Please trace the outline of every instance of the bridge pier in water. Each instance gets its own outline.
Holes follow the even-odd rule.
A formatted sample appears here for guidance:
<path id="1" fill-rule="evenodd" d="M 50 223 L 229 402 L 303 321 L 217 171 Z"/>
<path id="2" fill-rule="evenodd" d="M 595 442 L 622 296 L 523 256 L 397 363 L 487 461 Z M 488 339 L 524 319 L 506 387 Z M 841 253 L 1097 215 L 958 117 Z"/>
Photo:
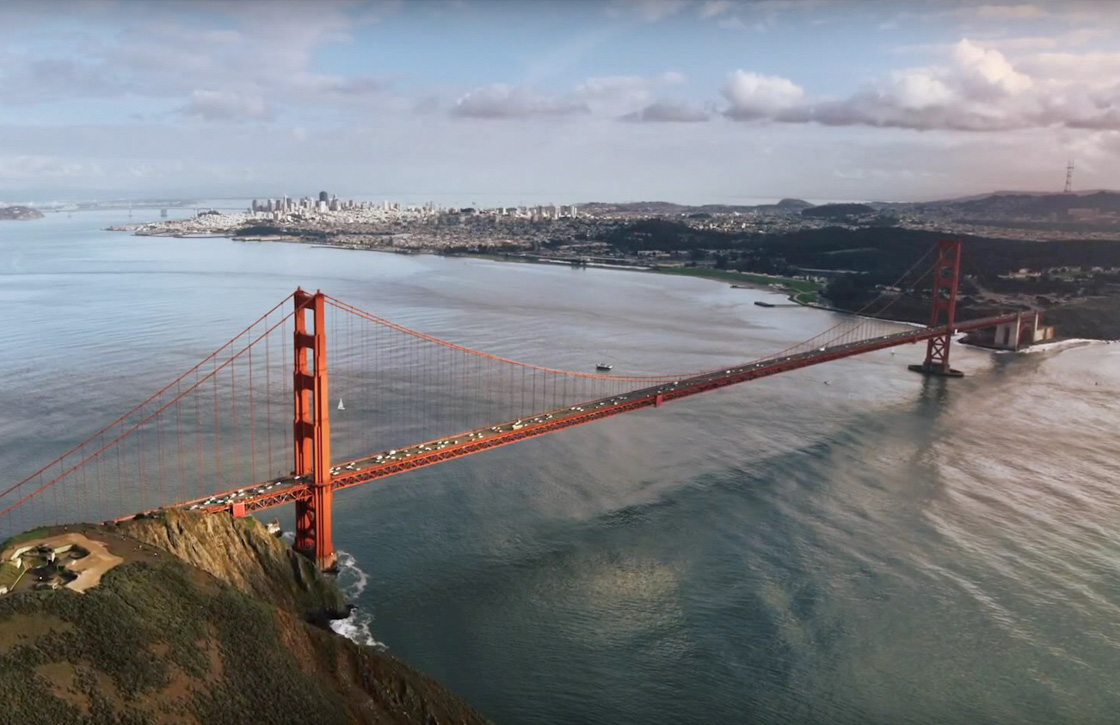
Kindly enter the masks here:
<path id="1" fill-rule="evenodd" d="M 296 529 L 295 548 L 313 559 L 321 569 L 328 571 L 336 569 L 337 558 L 333 543 L 333 490 L 331 480 L 329 394 L 325 308 L 325 295 L 321 292 L 310 294 L 298 288 L 294 295 L 295 312 L 293 389 L 294 393 L 294 427 L 295 475 L 309 482 L 310 498 L 296 501 Z M 312 311 L 314 330 L 309 333 L 306 319 L 308 310 Z"/>
<path id="2" fill-rule="evenodd" d="M 930 327 L 935 328 L 944 326 L 945 333 L 928 339 L 925 359 L 922 363 L 908 365 L 909 370 L 927 375 L 943 377 L 963 377 L 963 373 L 950 367 L 950 349 L 952 337 L 954 333 L 955 311 L 959 286 L 960 272 L 960 257 L 962 244 L 960 240 L 943 240 L 938 243 L 938 260 L 934 273 L 932 294 Z"/>

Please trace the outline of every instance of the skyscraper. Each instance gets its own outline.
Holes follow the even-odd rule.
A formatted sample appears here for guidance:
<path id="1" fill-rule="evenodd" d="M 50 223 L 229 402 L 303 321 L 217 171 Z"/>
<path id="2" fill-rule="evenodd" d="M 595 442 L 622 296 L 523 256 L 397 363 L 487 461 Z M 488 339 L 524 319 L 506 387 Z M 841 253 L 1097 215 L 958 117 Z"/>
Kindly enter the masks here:
<path id="1" fill-rule="evenodd" d="M 320 191 L 318 198 L 320 202 L 329 202 L 329 197 L 328 192 L 324 191 Z"/>

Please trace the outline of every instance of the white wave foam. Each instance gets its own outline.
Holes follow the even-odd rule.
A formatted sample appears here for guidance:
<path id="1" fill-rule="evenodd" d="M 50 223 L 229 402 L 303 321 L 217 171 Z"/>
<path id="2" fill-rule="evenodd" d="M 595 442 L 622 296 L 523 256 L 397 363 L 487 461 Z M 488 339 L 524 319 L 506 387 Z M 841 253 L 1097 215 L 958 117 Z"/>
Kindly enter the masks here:
<path id="1" fill-rule="evenodd" d="M 372 635 L 371 626 L 373 621 L 371 616 L 361 610 L 355 609 L 346 619 L 332 621 L 330 625 L 333 631 L 358 644 L 375 648 L 383 651 L 388 649 L 386 645 L 378 640 Z"/>
<path id="2" fill-rule="evenodd" d="M 1106 341 L 1090 339 L 1072 338 L 1070 339 L 1032 345 L 1025 348 L 1020 352 L 1029 353 L 1051 352 L 1094 345 L 1111 344 L 1111 341 Z"/>
<path id="3" fill-rule="evenodd" d="M 347 597 L 352 600 L 357 599 L 365 590 L 368 583 L 368 575 L 358 567 L 355 557 L 347 552 L 339 550 L 337 554 L 337 564 L 338 568 L 337 583 Z"/>
<path id="4" fill-rule="evenodd" d="M 359 644 L 385 650 L 387 646 L 375 638 L 372 633 L 373 616 L 365 610 L 354 608 L 346 619 L 331 621 L 331 628 L 337 633 Z M 349 601 L 354 602 L 365 590 L 369 581 L 368 576 L 357 564 L 355 557 L 347 552 L 339 550 L 337 562 L 337 584 Z"/>
<path id="5" fill-rule="evenodd" d="M 954 340 L 966 346 L 981 350 L 987 350 L 994 354 L 1000 355 L 1013 354 L 1031 354 L 1049 352 L 1056 352 L 1090 346 L 1113 344 L 1115 341 L 1079 338 L 1073 338 L 1051 342 L 1032 344 L 1017 350 L 991 348 L 984 345 L 973 345 L 960 341 L 966 335 L 961 335 L 960 338 L 954 338 Z"/>

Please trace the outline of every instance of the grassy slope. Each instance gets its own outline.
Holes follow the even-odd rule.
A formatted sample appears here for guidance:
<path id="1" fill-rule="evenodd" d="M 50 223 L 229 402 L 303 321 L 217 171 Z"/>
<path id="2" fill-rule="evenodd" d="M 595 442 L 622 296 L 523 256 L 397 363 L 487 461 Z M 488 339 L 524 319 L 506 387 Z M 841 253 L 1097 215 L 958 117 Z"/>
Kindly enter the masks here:
<path id="1" fill-rule="evenodd" d="M 809 281 L 724 270 L 720 270 L 705 268 L 682 267 L 678 268 L 659 268 L 658 273 L 691 276 L 737 283 L 746 283 L 766 286 L 777 284 L 800 293 L 814 293 L 821 288 L 819 284 Z"/>
<path id="2" fill-rule="evenodd" d="M 23 593 L 0 597 L 0 723 L 40 724 L 95 723 L 369 723 L 486 722 L 468 704 L 428 677 L 388 654 L 365 648 L 305 621 L 305 613 L 264 601 L 172 556 L 124 564 L 107 573 L 101 585 L 81 595 L 67 590 Z M 232 536 L 227 541 L 208 541 L 198 546 L 227 548 L 231 557 L 245 556 Z M 191 536 L 189 519 L 180 535 Z M 286 584 L 302 586 L 293 574 Z"/>

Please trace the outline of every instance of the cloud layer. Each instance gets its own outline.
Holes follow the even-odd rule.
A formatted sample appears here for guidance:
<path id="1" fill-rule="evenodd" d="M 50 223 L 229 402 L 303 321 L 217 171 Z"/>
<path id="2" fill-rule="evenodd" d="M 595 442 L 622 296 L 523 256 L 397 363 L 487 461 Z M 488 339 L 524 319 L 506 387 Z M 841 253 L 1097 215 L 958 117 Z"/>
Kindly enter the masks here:
<path id="1" fill-rule="evenodd" d="M 1062 183 L 1066 157 L 1076 157 L 1079 183 L 1120 187 L 1120 17 L 1109 3 L 908 1 L 887 4 L 864 0 L 593 0 L 576 12 L 557 2 L 266 2 L 57 2 L 49 13 L 31 2 L 6 5 L 0 32 L 0 192 L 34 188 L 207 188 L 224 194 L 264 192 L 262 182 L 294 189 L 310 176 L 342 180 L 365 189 L 421 191 L 438 182 L 462 189 L 546 194 L 545 178 L 559 199 L 591 198 L 598 178 L 623 197 L 733 194 L 850 198 L 935 195 L 935 185 L 953 186 L 954 170 L 986 186 Z M 897 46 L 902 26 L 911 45 Z M 774 169 L 796 168 L 785 180 Z"/>
<path id="2" fill-rule="evenodd" d="M 1000 52 L 964 38 L 951 47 L 945 64 L 894 71 L 845 99 L 808 99 L 802 88 L 786 78 L 764 76 L 740 70 L 733 72 L 721 90 L 728 104 L 723 114 L 732 119 L 746 121 L 767 120 L 788 123 L 816 123 L 828 126 L 856 126 L 889 127 L 920 130 L 993 131 L 1054 127 L 1120 131 L 1120 84 L 1113 73 L 1120 63 L 1120 54 L 1106 54 L 1038 56 L 1033 59 L 1033 73 L 1021 72 Z M 1076 67 L 1076 73 L 1062 73 L 1064 67 Z"/>

